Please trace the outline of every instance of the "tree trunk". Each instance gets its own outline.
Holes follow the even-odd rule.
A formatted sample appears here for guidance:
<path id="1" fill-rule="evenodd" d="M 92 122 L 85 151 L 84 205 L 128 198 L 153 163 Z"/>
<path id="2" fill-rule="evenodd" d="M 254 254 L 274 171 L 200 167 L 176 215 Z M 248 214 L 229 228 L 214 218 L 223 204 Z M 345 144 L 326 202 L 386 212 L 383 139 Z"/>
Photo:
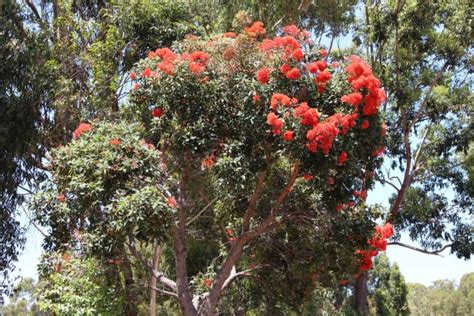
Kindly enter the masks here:
<path id="1" fill-rule="evenodd" d="M 357 278 L 356 283 L 354 289 L 354 302 L 356 310 L 362 315 L 368 315 L 368 290 L 367 286 L 368 274 L 367 272 L 364 272 Z"/>
<path id="2" fill-rule="evenodd" d="M 153 288 L 156 288 L 157 284 L 157 279 L 154 273 L 152 273 L 150 283 L 150 297 L 149 310 L 150 316 L 155 316 L 156 314 L 156 290 Z M 153 269 L 158 272 L 159 267 L 161 252 L 161 245 L 157 242 L 155 249 L 153 260 Z"/>
<path id="3" fill-rule="evenodd" d="M 123 267 L 124 277 L 125 285 L 124 283 L 125 299 L 125 314 L 128 316 L 134 316 L 138 315 L 137 308 L 137 302 L 138 302 L 137 298 L 133 273 L 130 262 L 126 256 L 124 256 L 124 262 Z"/>

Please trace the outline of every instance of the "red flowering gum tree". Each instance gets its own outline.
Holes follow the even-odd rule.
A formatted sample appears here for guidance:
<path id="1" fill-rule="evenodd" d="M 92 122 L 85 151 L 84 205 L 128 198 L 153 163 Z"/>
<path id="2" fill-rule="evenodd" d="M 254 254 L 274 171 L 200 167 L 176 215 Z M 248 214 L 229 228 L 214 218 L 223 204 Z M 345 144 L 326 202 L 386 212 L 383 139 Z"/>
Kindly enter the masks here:
<path id="1" fill-rule="evenodd" d="M 91 216 L 102 217 L 105 222 L 119 207 L 129 219 L 126 225 L 114 228 L 114 243 L 120 241 L 150 272 L 154 281 L 153 290 L 177 298 L 184 315 L 215 315 L 221 295 L 237 277 L 255 273 L 274 263 L 269 258 L 271 246 L 261 248 L 262 243 L 283 243 L 298 259 L 304 239 L 307 254 L 298 265 L 309 267 L 302 279 L 310 285 L 330 274 L 341 278 L 371 267 L 371 256 L 384 249 L 391 229 L 385 226 L 375 229 L 374 216 L 363 207 L 367 192 L 373 184 L 372 174 L 380 165 L 385 131 L 378 109 L 385 97 L 380 83 L 365 62 L 356 56 L 334 61 L 310 41 L 308 33 L 293 27 L 285 28 L 282 35 L 269 40 L 261 23 L 256 23 L 235 36 L 218 35 L 210 40 L 191 38 L 177 44 L 173 49 L 159 48 L 139 63 L 131 76 L 134 80 L 127 117 L 140 121 L 146 142 L 131 144 L 131 136 L 120 135 L 120 128 L 95 124 L 61 152 L 70 156 L 62 161 L 56 172 L 75 169 L 75 186 L 65 182 L 50 197 L 64 194 L 66 202 L 54 201 L 61 208 L 70 203 L 89 203 L 95 213 L 84 210 L 75 229 L 90 230 Z M 91 171 L 86 171 L 71 155 L 92 155 L 80 146 L 89 148 L 92 138 L 118 162 L 107 164 L 126 174 L 106 179 L 89 188 L 77 184 L 78 179 L 88 183 Z M 156 250 L 165 242 L 173 247 L 175 280 L 167 277 L 158 267 L 159 255 L 151 263 L 136 245 L 136 241 L 148 241 L 157 239 Z M 188 249 L 195 241 L 212 243 L 218 250 L 210 265 L 212 269 L 201 271 L 202 282 L 195 282 L 198 276 L 189 274 Z M 135 182 L 142 185 L 141 195 L 133 195 Z M 94 155 L 103 155 L 103 149 L 94 148 Z M 326 253 L 326 257 L 313 255 L 318 251 Z M 279 236 L 278 231 L 286 231 L 286 237 Z M 134 211 L 132 202 L 140 207 Z M 270 234 L 274 240 L 266 239 Z"/>

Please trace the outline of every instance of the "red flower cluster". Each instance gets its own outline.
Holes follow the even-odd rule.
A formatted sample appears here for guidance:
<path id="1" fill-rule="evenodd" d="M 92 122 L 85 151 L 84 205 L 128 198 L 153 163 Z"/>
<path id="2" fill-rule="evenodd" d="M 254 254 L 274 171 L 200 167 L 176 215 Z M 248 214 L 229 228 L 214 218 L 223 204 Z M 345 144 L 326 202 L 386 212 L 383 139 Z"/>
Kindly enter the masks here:
<path id="1" fill-rule="evenodd" d="M 369 250 L 357 250 L 355 254 L 361 255 L 361 264 L 359 267 L 361 271 L 366 271 L 371 269 L 373 265 L 372 261 L 372 257 L 377 256 L 380 251 L 385 251 L 387 246 L 387 241 L 393 234 L 393 227 L 390 223 L 386 223 L 383 227 L 376 225 L 375 232 L 372 237 L 368 242 L 373 249 Z"/>
<path id="2" fill-rule="evenodd" d="M 260 83 L 265 84 L 267 84 L 269 80 L 269 77 L 270 69 L 265 67 L 263 68 L 261 68 L 257 73 L 257 79 Z"/>
<path id="3" fill-rule="evenodd" d="M 293 58 L 297 61 L 301 60 L 305 57 L 298 42 L 294 37 L 290 36 L 285 36 L 283 37 L 276 37 L 273 39 L 264 39 L 260 47 L 261 51 L 268 52 L 275 49 L 283 49 L 283 54 L 282 58 L 284 61 Z"/>
<path id="4" fill-rule="evenodd" d="M 356 56 L 351 56 L 351 63 L 345 69 L 348 74 L 348 82 L 353 86 L 354 93 L 342 97 L 340 101 L 356 106 L 360 103 L 358 92 L 367 91 L 368 94 L 363 96 L 364 106 L 361 112 L 365 115 L 369 116 L 377 114 L 379 105 L 386 99 L 385 92 L 380 87 L 380 81 L 374 77 L 371 69 L 369 65 L 365 63 L 362 59 Z"/>
<path id="5" fill-rule="evenodd" d="M 325 155 L 327 155 L 332 147 L 333 141 L 341 131 L 343 135 L 346 134 L 348 129 L 354 126 L 354 122 L 357 116 L 352 114 L 343 115 L 340 113 L 336 113 L 328 118 L 323 122 L 315 126 L 310 130 L 307 133 L 306 137 L 308 141 L 306 146 L 310 152 L 316 152 L 319 147 Z"/>
<path id="6" fill-rule="evenodd" d="M 338 211 L 338 212 L 344 209 L 345 208 L 350 208 L 354 207 L 355 203 L 351 201 L 351 202 L 340 204 L 336 206 L 336 211 Z"/>
<path id="7" fill-rule="evenodd" d="M 110 141 L 109 139 L 109 144 L 110 144 L 114 146 L 119 146 L 121 143 L 122 142 L 118 139 L 111 139 Z"/>
<path id="8" fill-rule="evenodd" d="M 148 67 L 146 67 L 144 71 L 143 71 L 141 76 L 144 78 L 147 78 L 151 76 L 152 72 L 150 68 Z"/>
<path id="9" fill-rule="evenodd" d="M 376 157 L 381 156 L 383 155 L 385 151 L 385 147 L 383 146 L 382 146 L 377 150 L 375 150 L 371 152 L 371 157 Z"/>
<path id="10" fill-rule="evenodd" d="M 73 139 L 77 139 L 84 133 L 91 130 L 92 129 L 92 125 L 87 123 L 80 123 L 80 124 L 77 128 L 73 133 Z"/>
<path id="11" fill-rule="evenodd" d="M 357 92 L 342 96 L 341 99 L 341 100 L 344 104 L 345 103 L 352 105 L 356 107 L 359 105 L 362 100 L 363 97 L 361 93 Z"/>
<path id="12" fill-rule="evenodd" d="M 164 112 L 159 108 L 155 108 L 151 113 L 154 118 L 159 118 L 163 116 Z"/>
<path id="13" fill-rule="evenodd" d="M 294 110 L 294 117 L 297 118 L 301 118 L 301 119 L 300 123 L 305 126 L 310 126 L 314 127 L 318 124 L 319 116 L 317 110 L 313 108 L 310 108 L 306 102 L 304 102 L 297 106 Z"/>
<path id="14" fill-rule="evenodd" d="M 196 51 L 189 55 L 189 68 L 192 73 L 197 74 L 205 70 L 206 65 L 208 61 L 209 57 L 207 53 L 200 51 Z"/>
<path id="15" fill-rule="evenodd" d="M 347 159 L 348 156 L 346 152 L 344 151 L 342 151 L 339 155 L 337 160 L 337 164 L 339 165 L 343 165 Z"/>
<path id="16" fill-rule="evenodd" d="M 293 68 L 287 72 L 286 73 L 286 77 L 289 79 L 295 80 L 299 78 L 300 76 L 300 72 L 298 68 L 295 67 Z"/>
<path id="17" fill-rule="evenodd" d="M 265 35 L 265 29 L 263 23 L 259 21 L 255 21 L 250 27 L 246 27 L 245 29 L 245 33 L 252 37 L 257 37 L 263 35 Z"/>
<path id="18" fill-rule="evenodd" d="M 232 32 L 227 32 L 223 34 L 224 37 L 231 38 L 235 38 L 237 36 L 236 33 Z"/>
<path id="19" fill-rule="evenodd" d="M 202 158 L 201 165 L 205 168 L 210 168 L 214 165 L 215 161 L 215 157 L 214 154 L 211 154 L 203 159 Z"/>
<path id="20" fill-rule="evenodd" d="M 286 107 L 289 107 L 291 104 L 292 103 L 292 99 L 291 99 L 287 96 L 286 95 L 277 93 L 278 94 L 273 94 L 271 98 L 271 108 L 274 110 L 276 110 L 278 105 L 282 105 Z"/>
<path id="21" fill-rule="evenodd" d="M 283 139 L 286 141 L 292 141 L 294 138 L 294 132 L 289 130 L 288 130 L 286 131 L 285 131 L 283 135 Z"/>
<path id="22" fill-rule="evenodd" d="M 318 61 L 307 64 L 307 70 L 312 73 L 316 73 L 320 71 L 322 72 L 323 71 L 327 68 L 327 64 L 326 61 L 322 60 L 320 61 Z"/>
<path id="23" fill-rule="evenodd" d="M 267 125 L 268 123 L 271 127 L 272 125 L 272 131 L 274 135 L 279 135 L 284 124 L 284 122 L 280 119 L 278 117 L 274 112 L 270 112 L 267 116 Z"/>
<path id="24" fill-rule="evenodd" d="M 59 202 L 63 203 L 61 202 L 65 202 L 65 195 L 63 194 L 61 194 L 57 196 L 56 198 Z"/>
<path id="25" fill-rule="evenodd" d="M 169 198 L 168 196 L 167 203 L 168 205 L 173 208 L 177 208 L 177 202 L 175 198 L 171 196 Z"/>

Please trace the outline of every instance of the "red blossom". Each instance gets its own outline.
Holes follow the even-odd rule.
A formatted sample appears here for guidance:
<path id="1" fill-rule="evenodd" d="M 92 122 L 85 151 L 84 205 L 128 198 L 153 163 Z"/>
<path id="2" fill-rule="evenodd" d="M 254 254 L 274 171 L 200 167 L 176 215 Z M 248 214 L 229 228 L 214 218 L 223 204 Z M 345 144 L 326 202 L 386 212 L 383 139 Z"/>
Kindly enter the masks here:
<path id="1" fill-rule="evenodd" d="M 260 102 L 261 96 L 257 94 L 258 95 L 254 95 L 252 98 L 252 101 L 254 104 L 258 102 L 259 100 Z"/>
<path id="2" fill-rule="evenodd" d="M 368 120 L 363 120 L 361 124 L 360 123 L 360 127 L 361 129 L 365 129 L 369 128 L 369 124 L 370 125 Z"/>
<path id="3" fill-rule="evenodd" d="M 300 33 L 300 29 L 294 25 L 289 25 L 282 28 L 283 33 L 284 33 L 291 36 L 296 36 Z"/>
<path id="4" fill-rule="evenodd" d="M 171 75 L 173 72 L 175 68 L 175 67 L 172 63 L 168 62 L 158 62 L 156 66 L 158 70 L 159 70 L 168 75 Z"/>
<path id="5" fill-rule="evenodd" d="M 194 74 L 197 74 L 205 70 L 205 68 L 209 58 L 208 54 L 202 51 L 196 51 L 189 55 L 189 67 L 190 71 Z"/>
<path id="6" fill-rule="evenodd" d="M 276 114 L 272 112 L 270 112 L 267 116 L 267 125 L 268 123 L 271 127 L 272 125 L 272 131 L 274 135 L 279 135 L 281 132 L 281 128 L 283 127 L 284 123 L 282 120 L 280 120 Z"/>
<path id="7" fill-rule="evenodd" d="M 175 198 L 171 196 L 169 198 L 168 196 L 167 203 L 168 205 L 173 208 L 177 208 L 177 202 Z"/>
<path id="8" fill-rule="evenodd" d="M 122 142 L 118 139 L 111 139 L 110 141 L 109 139 L 109 144 L 110 144 L 114 146 L 119 146 L 121 143 Z"/>
<path id="9" fill-rule="evenodd" d="M 232 32 L 227 32 L 223 34 L 224 37 L 231 38 L 235 38 L 237 36 L 236 33 Z"/>
<path id="10" fill-rule="evenodd" d="M 306 172 L 303 176 L 304 180 L 309 181 L 313 179 L 315 177 L 307 173 Z"/>
<path id="11" fill-rule="evenodd" d="M 65 202 L 65 195 L 63 194 L 61 194 L 57 196 L 56 198 L 59 202 L 63 203 L 61 202 Z"/>
<path id="12" fill-rule="evenodd" d="M 156 109 L 152 110 L 152 112 L 151 112 L 153 117 L 155 118 L 159 118 L 163 116 L 164 112 L 163 113 L 162 109 L 158 108 L 154 108 Z"/>
<path id="13" fill-rule="evenodd" d="M 277 94 L 273 94 L 271 98 L 271 108 L 274 110 L 276 110 L 278 105 L 280 105 L 280 104 L 286 107 L 290 106 L 292 101 L 289 97 L 283 94 L 275 93 Z"/>
<path id="14" fill-rule="evenodd" d="M 207 278 L 203 280 L 203 284 L 207 287 L 210 288 L 212 286 L 213 280 L 214 279 L 211 279 Z"/>
<path id="15" fill-rule="evenodd" d="M 292 141 L 294 138 L 294 132 L 289 130 L 288 130 L 283 133 L 283 139 L 286 141 Z"/>
<path id="16" fill-rule="evenodd" d="M 326 61 L 317 61 L 315 62 L 310 63 L 307 65 L 307 69 L 312 73 L 316 73 L 319 71 L 323 71 L 327 68 L 327 64 Z"/>
<path id="17" fill-rule="evenodd" d="M 131 81 L 136 80 L 137 76 L 135 72 L 132 71 L 130 74 L 130 79 L 133 80 Z"/>
<path id="18" fill-rule="evenodd" d="M 284 74 L 286 75 L 291 69 L 291 66 L 287 64 L 284 64 L 280 66 L 280 71 Z"/>
<path id="19" fill-rule="evenodd" d="M 328 54 L 328 52 L 324 49 L 320 49 L 319 53 L 322 58 L 323 56 L 323 58 L 327 56 Z"/>
<path id="20" fill-rule="evenodd" d="M 133 87 L 133 91 L 134 89 L 135 91 L 139 89 L 139 87 L 140 87 L 138 83 L 134 83 Z"/>
<path id="21" fill-rule="evenodd" d="M 270 69 L 265 67 L 263 68 L 261 68 L 257 73 L 257 79 L 260 83 L 264 84 L 268 83 L 269 79 L 269 77 Z"/>
<path id="22" fill-rule="evenodd" d="M 337 160 L 337 164 L 339 165 L 343 165 L 347 159 L 348 156 L 346 152 L 344 151 L 342 151 L 339 155 Z"/>
<path id="23" fill-rule="evenodd" d="M 73 138 L 76 139 L 77 139 L 84 133 L 91 130 L 92 129 L 92 125 L 87 123 L 80 123 L 80 124 L 77 128 L 73 133 Z"/>
<path id="24" fill-rule="evenodd" d="M 331 74 L 327 71 L 323 71 L 318 73 L 315 79 L 316 82 L 320 84 L 326 84 L 331 78 Z"/>
<path id="25" fill-rule="evenodd" d="M 207 168 L 211 168 L 213 166 L 215 162 L 215 158 L 214 154 L 212 154 L 202 159 L 201 163 L 203 167 Z"/>
<path id="26" fill-rule="evenodd" d="M 151 76 L 151 69 L 148 67 L 147 66 L 143 72 L 142 71 L 142 76 L 143 78 L 147 78 Z"/>
<path id="27" fill-rule="evenodd" d="M 299 69 L 295 67 L 296 68 L 293 68 L 289 71 L 286 73 L 286 77 L 289 79 L 295 80 L 299 78 L 300 77 L 300 73 Z"/>
<path id="28" fill-rule="evenodd" d="M 361 93 L 355 92 L 357 93 L 353 93 L 346 95 L 342 96 L 341 99 L 342 102 L 345 103 L 355 106 L 358 106 L 362 100 L 363 97 Z"/>
<path id="29" fill-rule="evenodd" d="M 250 27 L 246 27 L 245 29 L 245 33 L 252 37 L 257 37 L 265 34 L 265 31 L 263 23 L 259 21 L 255 21 Z"/>
<path id="30" fill-rule="evenodd" d="M 292 53 L 292 56 L 295 60 L 300 61 L 304 58 L 304 55 L 301 49 L 297 48 L 299 49 L 295 49 Z"/>

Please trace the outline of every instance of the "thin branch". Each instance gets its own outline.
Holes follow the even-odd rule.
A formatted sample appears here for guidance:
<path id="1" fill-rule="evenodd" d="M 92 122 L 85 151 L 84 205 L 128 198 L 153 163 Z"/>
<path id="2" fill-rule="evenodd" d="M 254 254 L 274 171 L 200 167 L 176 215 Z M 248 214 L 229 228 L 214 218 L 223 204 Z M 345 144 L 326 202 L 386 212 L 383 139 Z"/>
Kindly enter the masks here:
<path id="1" fill-rule="evenodd" d="M 215 198 L 207 204 L 198 214 L 188 221 L 186 222 L 186 226 L 188 226 L 203 214 L 213 203 L 219 199 L 217 198 Z"/>
<path id="2" fill-rule="evenodd" d="M 167 291 L 162 289 L 157 288 L 152 286 L 151 288 L 156 291 L 163 294 L 173 297 L 177 299 L 178 299 L 178 295 L 176 293 Z"/>
<path id="3" fill-rule="evenodd" d="M 30 216 L 26 210 L 23 206 L 19 207 L 21 208 L 27 218 L 28 218 L 30 224 L 31 223 L 38 231 L 44 237 L 48 237 L 48 235 L 36 224 L 34 220 L 30 218 Z"/>
<path id="4" fill-rule="evenodd" d="M 235 265 L 232 269 L 230 274 L 228 278 L 227 278 L 222 286 L 221 291 L 224 291 L 233 281 L 239 277 L 249 275 L 250 272 L 256 269 L 260 268 L 260 266 L 256 266 L 256 267 L 238 272 L 236 272 Z"/>
<path id="5" fill-rule="evenodd" d="M 130 241 L 126 243 L 128 247 L 131 252 L 142 264 L 143 265 L 148 268 L 157 279 L 159 282 L 166 286 L 175 291 L 177 290 L 176 282 L 168 278 L 161 272 L 154 269 L 153 268 L 150 264 L 150 263 L 142 254 L 137 251 L 135 244 L 132 236 L 131 238 L 129 233 L 129 237 Z"/>
<path id="6" fill-rule="evenodd" d="M 425 129 L 423 137 L 415 154 L 415 156 L 413 166 L 413 174 L 415 174 L 416 173 L 418 168 L 419 158 L 425 142 L 433 124 L 433 122 L 430 122 L 430 123 L 426 129 Z"/>
<path id="7" fill-rule="evenodd" d="M 432 255 L 443 256 L 439 255 L 442 252 L 446 249 L 452 247 L 452 244 L 448 244 L 439 249 L 434 251 L 430 251 L 420 248 L 409 245 L 404 243 L 398 242 L 389 242 L 388 245 L 394 245 L 410 249 L 416 251 L 426 254 Z"/>
<path id="8" fill-rule="evenodd" d="M 432 81 L 425 95 L 421 104 L 412 121 L 409 125 L 409 130 L 411 130 L 420 118 L 430 96 L 433 90 L 435 85 L 441 77 L 442 75 L 446 70 L 448 66 L 448 61 L 446 61 L 442 67 L 438 72 Z"/>
<path id="9" fill-rule="evenodd" d="M 37 9 L 33 3 L 29 0 L 25 0 L 25 1 L 27 5 L 31 10 L 35 16 L 37 20 L 41 23 L 43 22 L 43 21 Z"/>

